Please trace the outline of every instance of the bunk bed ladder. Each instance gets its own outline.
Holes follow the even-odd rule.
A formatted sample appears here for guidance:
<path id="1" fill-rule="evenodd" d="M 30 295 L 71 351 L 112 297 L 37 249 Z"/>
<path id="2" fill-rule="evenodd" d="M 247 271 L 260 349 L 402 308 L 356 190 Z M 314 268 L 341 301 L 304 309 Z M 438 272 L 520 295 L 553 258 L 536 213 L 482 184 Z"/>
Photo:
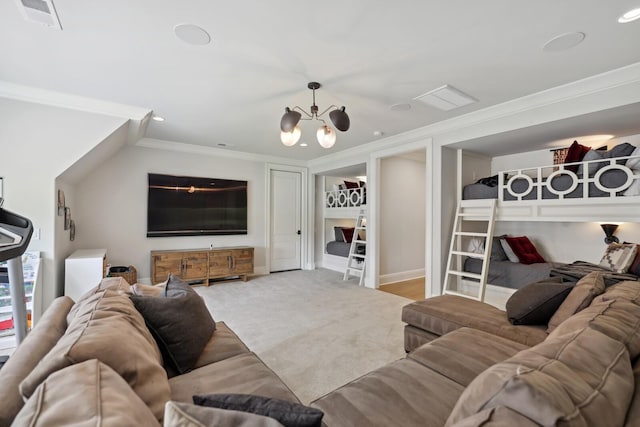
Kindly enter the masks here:
<path id="1" fill-rule="evenodd" d="M 361 209 L 356 219 L 353 236 L 347 261 L 347 267 L 344 274 L 343 280 L 348 280 L 352 274 L 359 277 L 359 286 L 363 286 L 365 274 L 366 256 L 366 235 L 363 240 L 360 239 L 360 231 L 364 234 L 366 221 L 366 214 L 364 209 Z M 364 253 L 358 253 L 358 247 L 364 247 L 365 249 Z"/>
<path id="2" fill-rule="evenodd" d="M 495 221 L 496 199 L 482 199 L 480 200 L 460 200 L 458 204 L 451 238 L 450 249 L 448 257 L 443 294 L 456 295 L 477 300 L 484 301 L 488 272 L 488 266 L 490 258 L 494 225 Z M 484 238 L 484 253 L 468 252 L 462 249 L 463 242 L 471 238 Z M 465 272 L 462 267 L 464 257 L 470 257 L 482 260 L 482 268 L 480 274 Z M 479 223 L 486 223 L 486 232 L 464 231 L 463 221 L 473 221 Z M 475 279 L 479 285 L 477 295 L 463 288 L 462 279 Z M 453 284 L 458 285 L 453 288 Z"/>

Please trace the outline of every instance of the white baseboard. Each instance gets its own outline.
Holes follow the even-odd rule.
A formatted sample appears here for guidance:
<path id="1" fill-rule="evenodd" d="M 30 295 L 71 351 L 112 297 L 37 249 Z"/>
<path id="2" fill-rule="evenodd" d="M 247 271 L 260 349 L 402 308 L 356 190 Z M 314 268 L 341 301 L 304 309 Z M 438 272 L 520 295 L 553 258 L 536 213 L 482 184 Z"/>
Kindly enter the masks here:
<path id="1" fill-rule="evenodd" d="M 402 281 L 420 278 L 425 276 L 425 269 L 415 269 L 417 270 L 412 270 L 384 275 L 380 275 L 379 280 L 379 284 L 382 285 Z"/>

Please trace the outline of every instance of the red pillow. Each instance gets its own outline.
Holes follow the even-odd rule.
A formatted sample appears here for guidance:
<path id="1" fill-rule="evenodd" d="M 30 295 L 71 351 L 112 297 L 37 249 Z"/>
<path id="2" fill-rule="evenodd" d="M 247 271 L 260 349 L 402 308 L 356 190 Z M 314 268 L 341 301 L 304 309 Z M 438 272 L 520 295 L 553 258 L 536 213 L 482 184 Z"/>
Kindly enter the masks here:
<path id="1" fill-rule="evenodd" d="M 505 237 L 505 239 L 522 264 L 544 263 L 545 261 L 542 257 L 537 251 L 535 247 L 531 242 L 525 235 L 521 237 Z"/>
<path id="2" fill-rule="evenodd" d="M 580 144 L 575 140 L 570 147 L 565 158 L 564 163 L 569 163 L 578 162 L 582 161 L 587 152 L 590 150 L 590 147 L 584 146 Z M 570 165 L 565 167 L 565 169 L 575 172 L 577 172 L 579 165 Z"/>
<path id="3" fill-rule="evenodd" d="M 343 237 L 345 242 L 350 243 L 352 242 L 353 237 L 355 228 L 351 228 L 343 227 L 342 230 Z"/>
<path id="4" fill-rule="evenodd" d="M 347 189 L 355 189 L 359 188 L 359 184 L 354 182 L 346 181 L 344 181 L 345 185 Z"/>

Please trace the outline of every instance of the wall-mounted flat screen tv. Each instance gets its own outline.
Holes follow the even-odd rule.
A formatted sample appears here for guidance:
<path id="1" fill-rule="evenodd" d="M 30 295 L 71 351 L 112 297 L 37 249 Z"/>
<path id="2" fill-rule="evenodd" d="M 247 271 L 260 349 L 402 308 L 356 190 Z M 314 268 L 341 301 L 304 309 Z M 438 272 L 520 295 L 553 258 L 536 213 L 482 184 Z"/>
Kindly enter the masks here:
<path id="1" fill-rule="evenodd" d="M 185 236 L 204 235 L 224 235 L 247 234 L 247 181 L 155 174 L 149 173 L 148 181 L 147 237 Z"/>

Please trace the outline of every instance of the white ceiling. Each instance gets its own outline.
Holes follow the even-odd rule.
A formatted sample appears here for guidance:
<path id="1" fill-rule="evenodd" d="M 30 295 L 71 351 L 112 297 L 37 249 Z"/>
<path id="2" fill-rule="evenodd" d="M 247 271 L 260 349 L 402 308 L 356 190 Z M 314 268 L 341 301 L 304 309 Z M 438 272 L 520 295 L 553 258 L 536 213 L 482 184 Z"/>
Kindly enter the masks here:
<path id="1" fill-rule="evenodd" d="M 387 1 L 355 0 L 329 0 L 319 3 L 289 0 L 219 2 L 208 0 L 53 0 L 64 31 L 47 28 L 24 20 L 17 1 L 0 1 L 0 79 L 8 82 L 146 108 L 167 119 L 163 123 L 151 122 L 145 136 L 152 138 L 215 147 L 226 143 L 227 149 L 306 160 L 376 140 L 374 130 L 390 136 L 640 61 L 640 21 L 618 25 L 617 16 L 640 4 L 639 0 L 550 0 L 528 1 L 500 0 L 468 1 L 405 0 Z M 340 133 L 335 147 L 326 151 L 315 142 L 315 126 L 303 126 L 303 139 L 310 147 L 283 147 L 279 140 L 279 122 L 285 106 L 307 108 L 312 104 L 308 81 L 323 83 L 315 98 L 321 111 L 332 104 L 345 106 L 353 124 L 347 133 Z M 447 83 L 475 97 L 479 102 L 446 113 L 411 99 Z M 185 23 L 196 24 L 210 33 L 213 43 L 199 46 L 186 44 L 173 34 L 174 26 Z M 547 53 L 541 47 L 558 34 L 578 31 L 586 33 L 585 41 L 571 50 Z M 390 111 L 391 104 L 409 103 L 410 111 Z"/>

